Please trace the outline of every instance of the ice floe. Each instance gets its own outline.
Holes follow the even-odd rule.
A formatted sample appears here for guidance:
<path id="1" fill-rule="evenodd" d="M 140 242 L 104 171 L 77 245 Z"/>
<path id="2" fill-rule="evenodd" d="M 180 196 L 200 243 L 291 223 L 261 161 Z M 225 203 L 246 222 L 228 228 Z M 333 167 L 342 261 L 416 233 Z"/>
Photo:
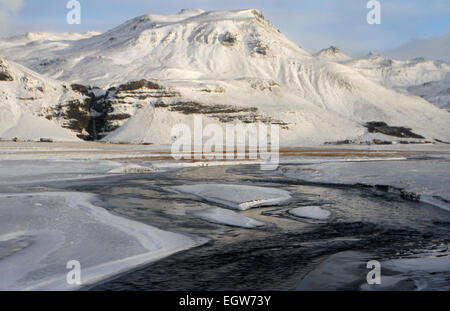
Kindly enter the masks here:
<path id="1" fill-rule="evenodd" d="M 256 207 L 276 205 L 289 200 L 291 197 L 287 191 L 273 188 L 261 187 L 243 185 L 221 184 L 198 184 L 196 185 L 191 185 L 175 186 L 171 188 L 181 192 L 192 194 L 211 202 L 221 204 L 237 210 L 245 210 Z"/>
<path id="2" fill-rule="evenodd" d="M 289 210 L 289 214 L 290 214 L 297 217 L 307 218 L 321 220 L 325 220 L 329 218 L 331 214 L 332 213 L 328 211 L 321 208 L 317 206 L 303 206 L 305 207 L 301 207 Z"/>
<path id="3" fill-rule="evenodd" d="M 214 223 L 232 226 L 239 227 L 248 228 L 252 228 L 259 227 L 264 225 L 264 223 L 248 217 L 227 209 L 216 207 L 206 208 L 208 209 L 189 211 L 188 213 L 198 218 Z"/>

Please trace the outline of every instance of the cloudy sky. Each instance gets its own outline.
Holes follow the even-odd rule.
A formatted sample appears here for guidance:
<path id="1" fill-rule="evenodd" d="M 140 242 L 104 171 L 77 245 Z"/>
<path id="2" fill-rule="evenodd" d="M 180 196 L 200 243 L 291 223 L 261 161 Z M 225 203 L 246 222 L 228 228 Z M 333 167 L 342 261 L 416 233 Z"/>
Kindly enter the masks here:
<path id="1" fill-rule="evenodd" d="M 162 14 L 175 13 L 184 8 L 201 8 L 205 10 L 255 8 L 262 10 L 265 16 L 289 38 L 310 52 L 314 52 L 334 44 L 346 52 L 355 55 L 362 54 L 371 51 L 383 51 L 390 50 L 413 40 L 441 36 L 450 31 L 450 0 L 380 0 L 382 10 L 381 25 L 368 25 L 365 18 L 369 10 L 366 7 L 368 0 L 200 0 L 181 1 L 175 0 L 80 0 L 82 11 L 82 25 L 67 25 L 66 20 L 67 11 L 66 6 L 68 0 L 0 0 L 0 35 L 4 36 L 29 31 L 63 31 L 82 32 L 90 30 L 103 31 L 118 25 L 128 19 L 147 13 Z"/>

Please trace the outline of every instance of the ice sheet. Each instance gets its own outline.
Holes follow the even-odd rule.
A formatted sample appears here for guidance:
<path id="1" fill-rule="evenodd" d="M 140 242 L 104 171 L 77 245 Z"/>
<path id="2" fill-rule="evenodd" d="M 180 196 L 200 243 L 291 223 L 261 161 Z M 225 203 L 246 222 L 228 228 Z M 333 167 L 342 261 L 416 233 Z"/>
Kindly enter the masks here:
<path id="1" fill-rule="evenodd" d="M 281 204 L 291 198 L 288 192 L 284 190 L 272 188 L 242 185 L 222 184 L 199 184 L 195 185 L 188 185 L 171 187 L 178 191 L 195 195 L 211 202 L 221 204 L 237 210 L 245 210 L 256 207 Z"/>
<path id="2" fill-rule="evenodd" d="M 312 165 L 298 166 L 289 166 L 280 168 L 285 176 L 306 181 L 313 182 L 340 184 L 345 184 L 386 185 L 420 195 L 420 200 L 440 207 L 450 211 L 450 161 L 443 159 L 426 160 L 387 161 L 324 163 Z"/>
<path id="3" fill-rule="evenodd" d="M 205 242 L 204 240 L 164 231 L 150 226 L 113 215 L 104 209 L 94 205 L 96 198 L 93 194 L 67 192 L 53 193 L 7 194 L 0 195 L 0 290 L 78 290 L 78 285 L 69 285 L 66 281 L 66 276 L 69 271 L 66 267 L 67 261 L 76 260 L 81 263 L 81 280 L 83 285 L 90 284 L 164 257 L 178 251 L 193 247 Z"/>
<path id="4" fill-rule="evenodd" d="M 86 161 L 64 160 L 57 161 L 45 160 L 0 160 L 0 185 L 23 184 L 28 183 L 48 181 L 77 179 L 88 178 L 103 176 L 109 171 L 123 165 L 117 162 L 100 160 L 96 161 Z"/>

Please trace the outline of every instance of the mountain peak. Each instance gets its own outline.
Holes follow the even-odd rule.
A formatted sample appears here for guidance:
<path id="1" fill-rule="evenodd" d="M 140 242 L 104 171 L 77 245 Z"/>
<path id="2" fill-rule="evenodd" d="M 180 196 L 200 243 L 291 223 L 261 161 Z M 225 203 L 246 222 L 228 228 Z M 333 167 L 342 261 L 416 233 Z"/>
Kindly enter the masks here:
<path id="1" fill-rule="evenodd" d="M 316 57 L 323 60 L 334 61 L 344 61 L 349 60 L 352 58 L 351 57 L 341 52 L 339 48 L 335 46 L 330 46 L 329 48 L 324 49 L 313 55 Z"/>
<path id="2" fill-rule="evenodd" d="M 328 51 L 331 53 L 336 54 L 340 53 L 340 49 L 334 46 L 330 46 L 327 50 Z"/>

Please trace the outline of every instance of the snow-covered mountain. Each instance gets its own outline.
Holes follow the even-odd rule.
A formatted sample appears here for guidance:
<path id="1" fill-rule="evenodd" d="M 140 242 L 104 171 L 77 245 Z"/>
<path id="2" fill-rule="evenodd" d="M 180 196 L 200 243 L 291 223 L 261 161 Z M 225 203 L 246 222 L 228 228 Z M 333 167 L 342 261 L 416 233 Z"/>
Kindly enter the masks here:
<path id="1" fill-rule="evenodd" d="M 89 97 L 81 93 L 76 86 L 46 78 L 22 66 L 0 58 L 0 138 L 36 139 L 45 138 L 64 141 L 75 141 L 80 140 L 77 136 L 84 138 L 88 135 L 85 129 L 88 125 L 90 117 L 89 108 Z"/>
<path id="2" fill-rule="evenodd" d="M 392 59 L 376 54 L 371 53 L 367 57 L 345 61 L 344 64 L 353 68 L 363 75 L 389 88 L 402 88 L 419 85 L 433 81 L 438 81 L 444 79 L 450 71 L 450 65 L 446 63 L 442 62 L 427 60 L 423 58 L 419 58 L 407 60 L 398 60 Z"/>
<path id="3" fill-rule="evenodd" d="M 450 84 L 450 64 L 444 62 L 428 60 L 423 58 L 418 58 L 406 60 L 398 60 L 389 58 L 380 54 L 370 53 L 365 57 L 359 58 L 353 58 L 343 53 L 338 48 L 332 47 L 325 49 L 314 55 L 318 59 L 340 63 L 358 71 L 361 75 L 387 87 L 402 91 L 406 91 L 410 94 L 422 97 L 441 108 L 450 109 L 450 98 L 449 94 Z"/>
<path id="4" fill-rule="evenodd" d="M 222 11 L 206 12 L 195 8 L 174 15 L 145 15 L 131 20 L 105 33 L 77 40 L 57 40 L 20 41 L 15 44 L 14 40 L 0 41 L 0 54 L 48 77 L 103 89 L 92 89 L 90 94 L 92 123 L 100 138 L 106 134 L 106 140 L 132 142 L 171 143 L 170 128 L 177 123 L 192 123 L 192 115 L 203 115 L 205 123 L 216 122 L 223 124 L 234 122 L 252 123 L 258 121 L 282 125 L 281 145 L 306 145 L 338 140 L 364 138 L 368 136 L 367 122 L 382 121 L 391 126 L 404 126 L 429 139 L 450 140 L 450 114 L 435 107 L 423 99 L 392 90 L 380 84 L 380 80 L 366 73 L 360 65 L 339 64 L 328 55 L 337 53 L 333 50 L 312 56 L 284 36 L 256 10 Z"/>
<path id="5" fill-rule="evenodd" d="M 450 73 L 447 73 L 447 75 L 444 79 L 440 80 L 432 81 L 424 83 L 420 85 L 412 86 L 408 87 L 408 92 L 424 98 L 430 102 L 441 108 L 446 109 L 450 112 Z"/>

